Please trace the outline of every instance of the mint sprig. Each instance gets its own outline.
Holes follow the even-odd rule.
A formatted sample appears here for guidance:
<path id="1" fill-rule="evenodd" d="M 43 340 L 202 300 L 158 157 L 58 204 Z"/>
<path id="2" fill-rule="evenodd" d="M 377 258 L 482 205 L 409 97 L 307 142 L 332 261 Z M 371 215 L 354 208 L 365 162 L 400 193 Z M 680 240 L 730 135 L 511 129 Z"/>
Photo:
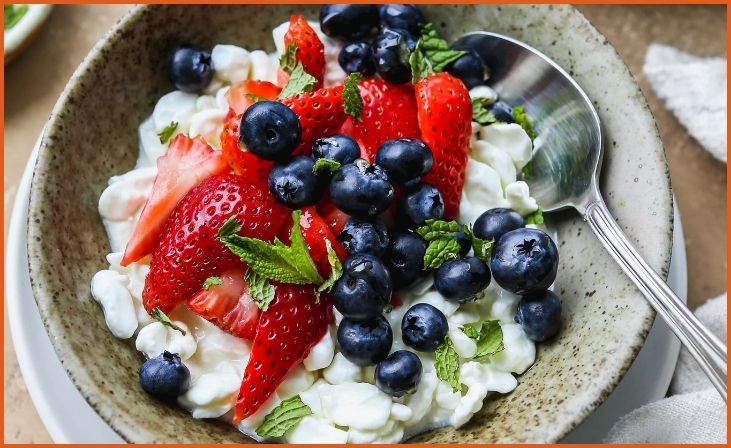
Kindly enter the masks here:
<path id="1" fill-rule="evenodd" d="M 313 173 L 316 175 L 324 175 L 322 174 L 332 175 L 336 173 L 341 167 L 341 163 L 333 159 L 321 158 L 316 160 L 313 166 Z"/>
<path id="2" fill-rule="evenodd" d="M 152 317 L 164 325 L 169 327 L 180 332 L 184 337 L 187 332 L 177 325 L 162 311 L 158 307 L 154 307 L 151 313 Z"/>
<path id="3" fill-rule="evenodd" d="M 543 210 L 539 207 L 536 211 L 528 215 L 524 218 L 525 222 L 525 224 L 542 225 L 544 224 L 544 219 L 542 211 Z"/>
<path id="4" fill-rule="evenodd" d="M 444 342 L 435 350 L 435 366 L 437 377 L 451 386 L 453 391 L 457 392 L 461 390 L 460 370 L 459 361 L 459 356 L 456 352 L 449 336 L 446 336 Z"/>
<path id="5" fill-rule="evenodd" d="M 329 292 L 334 284 L 343 274 L 343 267 L 337 254 L 333 248 L 329 239 L 325 238 L 325 241 L 327 252 L 328 261 L 331 267 L 331 274 L 318 288 L 317 292 L 320 293 L 324 291 Z"/>
<path id="6" fill-rule="evenodd" d="M 211 277 L 209 277 L 204 281 L 203 285 L 203 289 L 207 291 L 211 286 L 218 285 L 223 285 L 223 281 L 220 277 L 214 276 Z"/>
<path id="7" fill-rule="evenodd" d="M 488 357 L 496 354 L 504 350 L 504 346 L 502 329 L 498 320 L 485 320 L 479 326 L 471 325 L 467 325 L 461 329 L 465 334 L 476 342 L 477 350 L 474 359 L 478 360 L 482 360 Z"/>
<path id="8" fill-rule="evenodd" d="M 301 62 L 297 61 L 296 65 L 290 74 L 289 80 L 278 96 L 278 99 L 285 99 L 296 95 L 300 93 L 312 91 L 317 83 L 317 79 L 305 71 Z"/>
<path id="9" fill-rule="evenodd" d="M 281 437 L 288 431 L 295 426 L 305 417 L 312 414 L 312 410 L 302 401 L 299 395 L 283 401 L 268 414 L 260 425 L 256 429 L 257 436 L 266 437 Z"/>
<path id="10" fill-rule="evenodd" d="M 275 288 L 266 278 L 258 274 L 252 269 L 248 269 L 244 275 L 244 279 L 248 286 L 248 290 L 254 302 L 262 311 L 266 311 L 273 300 L 275 295 Z"/>
<path id="11" fill-rule="evenodd" d="M 178 127 L 178 122 L 172 122 L 164 128 L 161 133 L 158 134 L 161 144 L 164 144 L 168 142 Z"/>
<path id="12" fill-rule="evenodd" d="M 9 30 L 15 26 L 23 17 L 27 12 L 29 8 L 27 4 L 4 4 L 4 25 L 5 31 Z"/>
<path id="13" fill-rule="evenodd" d="M 219 230 L 218 234 L 221 242 L 258 274 L 269 280 L 293 284 L 311 284 L 320 285 L 324 281 L 318 272 L 316 266 L 311 258 L 300 229 L 300 219 L 301 211 L 296 210 L 292 212 L 293 224 L 290 235 L 291 244 L 287 246 L 276 237 L 272 244 L 262 240 L 236 235 L 242 226 L 236 222 L 234 217 L 228 219 Z"/>
<path id="14" fill-rule="evenodd" d="M 416 232 L 426 240 L 428 244 L 424 257 L 424 269 L 438 269 L 445 261 L 458 258 L 459 254 L 461 248 L 456 238 L 456 233 L 463 230 L 463 226 L 455 221 L 447 221 L 430 219 L 426 221 L 424 225 L 416 229 Z"/>
<path id="15" fill-rule="evenodd" d="M 532 123 L 525 110 L 523 106 L 515 106 L 512 111 L 515 122 L 520 125 L 529 136 L 531 140 L 535 139 L 537 135 L 533 127 Z"/>
<path id="16" fill-rule="evenodd" d="M 486 98 L 475 98 L 471 100 L 472 108 L 472 120 L 484 126 L 495 123 L 498 121 L 494 115 L 487 108 L 487 103 Z"/>
<path id="17" fill-rule="evenodd" d="M 298 48 L 296 44 L 293 43 L 288 45 L 284 52 L 280 57 L 279 64 L 280 62 L 280 67 L 286 74 L 291 74 L 296 66 L 298 61 L 296 55 Z"/>
<path id="18" fill-rule="evenodd" d="M 363 75 L 357 72 L 352 72 L 344 82 L 342 93 L 344 104 L 343 103 L 344 112 L 358 121 L 362 121 L 361 114 L 363 107 L 362 99 L 358 85 L 363 79 Z"/>
<path id="19" fill-rule="evenodd" d="M 414 50 L 409 57 L 409 62 L 412 69 L 412 82 L 415 82 L 431 73 L 443 71 L 449 64 L 467 53 L 466 51 L 456 50 L 451 50 L 446 40 L 440 38 L 432 23 L 427 23 L 422 26 L 422 33 L 418 41 Z"/>
<path id="20" fill-rule="evenodd" d="M 486 240 L 480 238 L 474 235 L 474 233 L 470 227 L 465 226 L 464 231 L 466 238 L 470 240 L 473 250 L 475 257 L 481 260 L 486 263 L 489 263 L 492 251 L 494 244 L 494 239 Z"/>

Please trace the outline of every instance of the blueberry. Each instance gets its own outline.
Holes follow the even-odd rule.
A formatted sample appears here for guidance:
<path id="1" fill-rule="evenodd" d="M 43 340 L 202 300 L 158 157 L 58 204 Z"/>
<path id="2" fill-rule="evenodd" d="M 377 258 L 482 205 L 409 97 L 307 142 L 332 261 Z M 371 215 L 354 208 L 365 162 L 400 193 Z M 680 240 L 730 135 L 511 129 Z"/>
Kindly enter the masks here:
<path id="1" fill-rule="evenodd" d="M 382 33 L 384 33 L 387 31 L 394 32 L 400 34 L 405 41 L 407 47 L 410 52 L 413 52 L 416 46 L 418 39 L 414 35 L 410 33 L 406 30 L 397 28 L 383 28 Z"/>
<path id="2" fill-rule="evenodd" d="M 506 233 L 500 237 L 494 247 L 490 263 L 491 270 L 496 282 L 503 288 L 516 294 L 523 295 L 539 292 L 548 288 L 555 281 L 558 265 L 558 252 L 555 244 L 545 232 L 536 229 L 520 228 Z"/>
<path id="3" fill-rule="evenodd" d="M 299 121 L 295 113 L 282 103 L 275 101 L 259 101 L 250 106 L 242 116 L 240 128 L 240 141 L 248 150 L 259 158 L 283 163 L 289 159 L 293 150 L 299 143 L 301 139 L 301 129 Z"/>
<path id="4" fill-rule="evenodd" d="M 513 115 L 512 108 L 505 103 L 501 101 L 497 101 L 491 106 L 490 111 L 497 120 L 501 122 L 510 123 L 514 123 L 515 121 Z"/>
<path id="5" fill-rule="evenodd" d="M 334 175 L 330 185 L 331 198 L 334 204 L 345 213 L 357 218 L 366 219 L 376 216 L 387 209 L 393 201 L 394 190 L 385 171 L 377 165 L 372 165 L 362 159 L 358 159 L 354 163 L 345 165 Z"/>
<path id="6" fill-rule="evenodd" d="M 189 44 L 185 44 L 177 47 L 170 52 L 168 59 L 167 68 L 169 78 L 176 88 L 182 91 L 190 93 L 198 93 L 208 86 L 212 79 L 214 71 L 211 64 L 211 54 L 200 48 Z"/>
<path id="7" fill-rule="evenodd" d="M 391 83 L 396 84 L 405 83 L 411 79 L 411 69 L 409 63 L 410 50 L 405 35 L 399 32 L 392 30 L 385 30 L 375 38 L 372 45 L 374 58 L 376 65 L 376 70 L 383 79 Z"/>
<path id="8" fill-rule="evenodd" d="M 464 231 L 460 231 L 455 233 L 455 238 L 460 247 L 459 255 L 463 256 L 467 255 L 467 254 L 471 248 L 471 240 L 465 235 Z"/>
<path id="9" fill-rule="evenodd" d="M 142 388 L 151 395 L 165 402 L 173 402 L 189 388 L 190 380 L 190 373 L 188 369 L 182 362 L 178 354 L 172 354 L 165 350 L 161 355 L 146 361 L 141 367 L 139 371 L 139 378 Z"/>
<path id="10" fill-rule="evenodd" d="M 418 278 L 422 275 L 424 267 L 423 261 L 427 246 L 425 241 L 417 234 L 413 232 L 399 232 L 391 235 L 391 240 L 383 259 L 384 263 L 391 273 L 393 288 L 398 289 L 411 285 Z"/>
<path id="11" fill-rule="evenodd" d="M 462 81 L 468 89 L 481 85 L 488 79 L 488 70 L 481 58 L 473 51 L 462 56 L 448 65 L 445 70 Z"/>
<path id="12" fill-rule="evenodd" d="M 422 363 L 418 356 L 411 352 L 404 350 L 397 350 L 377 365 L 375 371 L 375 381 L 376 385 L 382 392 L 395 397 L 400 397 L 408 393 L 413 393 L 416 389 L 420 381 L 422 373 Z"/>
<path id="13" fill-rule="evenodd" d="M 379 259 L 369 254 L 357 254 L 347 258 L 343 266 L 343 275 L 334 285 L 332 289 L 332 299 L 334 307 L 344 316 L 354 320 L 370 320 L 381 314 L 382 310 L 390 301 L 392 290 L 391 275 Z"/>
<path id="14" fill-rule="evenodd" d="M 394 28 L 406 30 L 413 35 L 418 36 L 421 34 L 421 25 L 426 23 L 425 17 L 418 6 L 411 4 L 386 4 L 380 6 L 379 13 L 381 22 L 384 27 Z"/>
<path id="15" fill-rule="evenodd" d="M 370 44 L 364 41 L 355 41 L 347 44 L 342 48 L 338 56 L 338 62 L 343 70 L 349 74 L 354 72 L 358 72 L 367 77 L 375 74 L 376 68 Z"/>
<path id="16" fill-rule="evenodd" d="M 323 189 L 323 185 L 322 180 L 313 173 L 314 162 L 312 158 L 305 156 L 298 156 L 286 164 L 278 164 L 273 166 L 270 171 L 268 180 L 269 190 L 279 202 L 291 208 L 296 209 L 308 205 L 312 205 L 318 200 L 322 193 Z"/>
<path id="17" fill-rule="evenodd" d="M 345 40 L 359 39 L 368 35 L 370 31 L 378 27 L 379 21 L 379 14 L 377 5 L 359 4 L 330 4 L 322 6 L 319 18 L 321 29 L 328 36 Z"/>
<path id="18" fill-rule="evenodd" d="M 423 225 L 426 220 L 431 219 L 441 219 L 444 212 L 444 203 L 440 192 L 433 186 L 421 183 L 411 190 L 406 192 L 399 198 L 397 210 L 397 216 L 400 224 L 413 228 Z"/>
<path id="19" fill-rule="evenodd" d="M 382 220 L 375 218 L 367 221 L 354 218 L 349 218 L 338 238 L 344 247 L 350 254 L 363 253 L 371 254 L 377 257 L 381 257 L 385 252 L 389 242 L 388 233 L 385 225 Z"/>
<path id="20" fill-rule="evenodd" d="M 515 321 L 519 323 L 528 337 L 533 341 L 540 342 L 550 339 L 557 334 L 561 326 L 561 301 L 553 292 L 549 290 L 523 297 L 518 305 L 516 314 Z"/>
<path id="21" fill-rule="evenodd" d="M 473 232 L 476 237 L 485 240 L 493 240 L 497 241 L 502 235 L 512 230 L 525 227 L 525 222 L 522 216 L 514 210 L 507 208 L 493 208 L 482 213 L 475 221 L 473 225 Z"/>
<path id="22" fill-rule="evenodd" d="M 464 303 L 474 298 L 476 294 L 483 290 L 490 284 L 491 278 L 490 271 L 485 263 L 476 257 L 468 256 L 461 259 L 447 261 L 435 272 L 435 286 L 438 292 L 448 300 Z"/>
<path id="23" fill-rule="evenodd" d="M 428 146 L 420 140 L 415 138 L 400 138 L 385 141 L 379 148 L 375 160 L 376 164 L 384 168 L 393 182 L 397 184 L 402 184 L 411 180 L 420 178 L 430 171 L 433 163 L 433 158 L 432 153 Z"/>
<path id="24" fill-rule="evenodd" d="M 381 314 L 374 319 L 363 321 L 358 321 L 347 318 L 342 319 L 338 328 L 337 337 L 342 355 L 355 365 L 364 366 L 376 364 L 386 358 L 391 348 L 393 340 L 393 334 L 390 324 Z"/>
<path id="25" fill-rule="evenodd" d="M 347 135 L 337 134 L 332 136 L 322 138 L 315 140 L 312 149 L 312 156 L 316 159 L 325 158 L 335 160 L 343 165 L 351 163 L 360 157 L 360 149 L 356 141 Z"/>
<path id="26" fill-rule="evenodd" d="M 449 328 L 445 315 L 438 308 L 426 303 L 420 303 L 411 307 L 403 316 L 401 325 L 402 337 L 404 343 L 408 346 L 416 350 L 424 352 L 434 352 L 444 340 Z"/>

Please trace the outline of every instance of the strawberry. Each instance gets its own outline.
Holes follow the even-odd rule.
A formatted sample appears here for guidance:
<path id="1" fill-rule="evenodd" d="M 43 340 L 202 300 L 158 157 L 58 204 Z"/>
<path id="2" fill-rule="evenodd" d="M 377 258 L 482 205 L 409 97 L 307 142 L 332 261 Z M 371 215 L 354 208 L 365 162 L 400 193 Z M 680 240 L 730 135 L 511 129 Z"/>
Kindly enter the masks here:
<path id="1" fill-rule="evenodd" d="M 332 319 L 332 304 L 327 294 L 321 294 L 319 303 L 316 302 L 315 286 L 309 286 L 285 284 L 275 284 L 275 296 L 268 309 L 261 314 L 249 359 L 245 371 L 235 409 L 234 424 L 251 415 L 269 398 L 292 368 L 299 364 L 309 353 L 310 349 L 324 336 Z"/>
<path id="2" fill-rule="evenodd" d="M 321 87 L 324 79 L 325 69 L 325 64 L 324 45 L 320 40 L 316 33 L 302 15 L 292 15 L 290 18 L 290 24 L 288 30 L 284 36 L 284 43 L 285 49 L 291 45 L 295 45 L 297 49 L 295 58 L 302 63 L 304 71 L 313 76 L 317 81 L 316 88 Z M 278 84 L 283 87 L 289 78 L 289 75 L 280 69 L 278 73 Z"/>
<path id="3" fill-rule="evenodd" d="M 471 102 L 467 88 L 459 79 L 444 71 L 421 78 L 414 86 L 418 111 L 418 122 L 422 139 L 430 148 L 434 158 L 432 170 L 424 177 L 424 181 L 436 187 L 442 195 L 445 204 L 444 219 L 451 220 L 457 216 L 465 177 L 465 170 L 468 158 L 472 115 Z"/>
<path id="4" fill-rule="evenodd" d="M 224 122 L 224 128 L 221 135 L 221 146 L 224 159 L 235 173 L 244 177 L 264 190 L 268 190 L 268 175 L 273 163 L 259 158 L 242 148 L 239 143 L 239 129 L 241 117 L 248 107 L 254 103 L 256 98 L 272 100 L 278 96 L 281 90 L 278 86 L 266 81 L 258 81 L 246 80 L 231 86 L 226 95 L 230 108 Z"/>
<path id="5" fill-rule="evenodd" d="M 344 104 L 342 92 L 344 86 L 337 86 L 328 88 L 323 88 L 310 92 L 304 92 L 282 100 L 282 103 L 289 107 L 298 117 L 302 132 L 301 142 L 293 152 L 294 155 L 309 155 L 313 144 L 316 139 L 336 134 L 347 118 L 343 108 Z"/>
<path id="6" fill-rule="evenodd" d="M 334 235 L 340 235 L 345 225 L 350 218 L 350 216 L 338 209 L 330 200 L 329 196 L 320 200 L 317 205 L 318 214 L 321 216 Z"/>
<path id="7" fill-rule="evenodd" d="M 394 85 L 379 79 L 367 79 L 358 84 L 363 103 L 360 122 L 352 118 L 348 118 L 340 132 L 350 136 L 358 142 L 361 148 L 361 157 L 373 163 L 378 149 L 385 140 L 406 137 L 419 137 L 420 133 L 417 118 L 417 109 L 413 89 L 409 84 Z"/>
<path id="8" fill-rule="evenodd" d="M 300 216 L 300 229 L 302 233 L 304 241 L 308 248 L 310 256 L 318 268 L 318 271 L 323 278 L 327 278 L 331 272 L 331 266 L 328 259 L 325 239 L 330 241 L 331 246 L 342 262 L 347 256 L 347 252 L 314 207 L 304 207 Z M 280 231 L 280 239 L 288 245 L 290 242 L 290 229 L 285 225 Z"/>
<path id="9" fill-rule="evenodd" d="M 210 285 L 207 289 L 202 289 L 188 301 L 188 307 L 194 312 L 232 335 L 250 340 L 254 338 L 259 316 L 259 308 L 254 302 L 248 290 L 248 286 L 244 278 L 245 270 L 240 265 L 222 273 L 218 276 L 223 283 Z"/>
<path id="10" fill-rule="evenodd" d="M 227 166 L 220 152 L 213 149 L 200 138 L 192 139 L 183 134 L 178 134 L 170 144 L 165 154 L 157 159 L 158 172 L 153 184 L 152 192 L 144 206 L 137 224 L 127 245 L 121 264 L 126 266 L 152 252 L 168 219 L 182 198 L 193 188 L 206 178 L 227 171 Z"/>
<path id="11" fill-rule="evenodd" d="M 207 278 L 242 264 L 240 260 L 218 240 L 218 230 L 229 217 L 234 216 L 242 226 L 241 235 L 269 241 L 273 240 L 280 228 L 289 219 L 289 210 L 278 203 L 265 191 L 251 185 L 247 179 L 236 175 L 226 174 L 212 177 L 204 181 L 186 195 L 178 205 L 165 226 L 154 252 L 142 295 L 143 303 L 148 312 L 158 306 L 165 314 L 182 302 L 186 301 L 200 289 Z"/>

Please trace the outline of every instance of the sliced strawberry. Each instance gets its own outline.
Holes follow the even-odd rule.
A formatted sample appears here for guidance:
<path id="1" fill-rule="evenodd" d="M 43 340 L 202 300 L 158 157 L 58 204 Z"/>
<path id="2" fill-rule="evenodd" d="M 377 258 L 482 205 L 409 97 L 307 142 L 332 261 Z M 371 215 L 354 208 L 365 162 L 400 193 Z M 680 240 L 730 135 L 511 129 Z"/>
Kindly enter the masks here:
<path id="1" fill-rule="evenodd" d="M 248 286 L 244 279 L 245 268 L 235 267 L 224 272 L 218 276 L 222 280 L 222 284 L 209 286 L 207 290 L 202 289 L 188 301 L 188 307 L 194 312 L 232 335 L 250 340 L 254 338 L 259 316 L 259 308 L 254 302 L 248 290 Z"/>
<path id="2" fill-rule="evenodd" d="M 212 177 L 204 181 L 192 190 L 181 200 L 166 224 L 152 256 L 152 261 L 142 294 L 143 304 L 148 312 L 157 307 L 167 313 L 180 303 L 187 301 L 193 294 L 200 290 L 205 280 L 233 267 L 242 267 L 240 260 L 218 240 L 218 230 L 227 219 L 234 216 L 242 226 L 240 235 L 270 241 L 278 234 L 280 228 L 289 218 L 290 211 L 280 204 L 267 192 L 251 185 L 247 179 L 236 175 L 226 174 Z"/>
<path id="3" fill-rule="evenodd" d="M 284 46 L 286 48 L 293 44 L 298 48 L 295 56 L 302 64 L 304 71 L 316 78 L 317 82 L 316 88 L 321 88 L 324 79 L 325 69 L 324 45 L 320 40 L 317 34 L 302 15 L 291 15 L 289 28 L 284 37 Z M 286 73 L 281 70 L 278 73 L 278 83 L 281 87 L 285 85 L 289 77 Z"/>
<path id="4" fill-rule="evenodd" d="M 330 241 L 331 246 L 342 262 L 347 256 L 347 252 L 314 207 L 311 206 L 303 208 L 300 217 L 300 227 L 305 243 L 309 250 L 310 255 L 318 268 L 320 275 L 326 278 L 331 274 L 331 268 L 327 254 L 326 239 Z M 280 239 L 289 245 L 291 227 L 286 225 L 280 231 Z"/>
<path id="5" fill-rule="evenodd" d="M 240 116 L 253 104 L 259 99 L 274 100 L 280 93 L 282 88 L 268 81 L 246 80 L 235 84 L 230 87 L 226 94 L 229 106 Z"/>
<path id="6" fill-rule="evenodd" d="M 339 236 L 345 225 L 350 218 L 350 216 L 339 209 L 327 197 L 320 200 L 317 205 L 318 214 L 321 216 L 330 229 L 333 235 Z"/>
<path id="7" fill-rule="evenodd" d="M 261 314 L 249 359 L 245 371 L 235 409 L 234 424 L 251 415 L 269 398 L 292 368 L 299 364 L 308 355 L 310 350 L 325 334 L 332 319 L 332 304 L 327 294 L 321 294 L 319 303 L 316 304 L 315 287 L 311 285 L 306 286 L 285 284 L 275 284 L 275 297 L 267 310 Z"/>
<path id="8" fill-rule="evenodd" d="M 183 134 L 178 134 L 170 144 L 165 154 L 157 159 L 158 172 L 153 184 L 152 192 L 141 213 L 139 220 L 127 245 L 121 264 L 125 266 L 140 259 L 153 251 L 166 222 L 178 204 L 188 192 L 205 179 L 217 174 L 225 172 L 228 168 L 220 152 L 213 149 L 200 138 L 192 139 Z"/>
<path id="9" fill-rule="evenodd" d="M 430 147 L 434 158 L 432 170 L 424 177 L 424 181 L 434 186 L 441 192 L 445 205 L 444 219 L 451 220 L 457 216 L 465 177 L 465 171 L 468 158 L 472 113 L 469 92 L 461 80 L 445 72 L 430 75 L 418 81 L 415 85 L 418 120 L 422 140 Z"/>
<path id="10" fill-rule="evenodd" d="M 359 85 L 363 106 L 361 117 L 362 121 L 357 121 L 350 117 L 346 120 L 341 132 L 354 138 L 359 144 L 361 148 L 361 157 L 373 163 L 377 151 L 383 142 L 390 139 L 406 137 L 419 137 L 416 102 L 413 89 L 410 84 L 395 85 L 379 79 L 365 79 Z"/>
<path id="11" fill-rule="evenodd" d="M 339 131 L 346 119 L 346 115 L 343 109 L 343 86 L 328 87 L 309 92 L 300 93 L 294 96 L 281 100 L 286 105 L 298 116 L 302 132 L 301 144 L 292 152 L 296 155 L 309 155 L 313 144 L 316 139 L 333 135 Z"/>

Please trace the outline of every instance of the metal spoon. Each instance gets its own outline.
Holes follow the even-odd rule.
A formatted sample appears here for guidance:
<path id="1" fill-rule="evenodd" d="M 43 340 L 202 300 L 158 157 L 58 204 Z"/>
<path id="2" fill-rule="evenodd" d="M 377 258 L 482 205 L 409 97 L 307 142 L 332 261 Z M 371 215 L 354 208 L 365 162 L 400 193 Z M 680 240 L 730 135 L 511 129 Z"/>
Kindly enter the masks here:
<path id="1" fill-rule="evenodd" d="M 466 35 L 454 44 L 454 48 L 470 48 L 476 50 L 491 70 L 490 85 L 506 103 L 523 104 L 539 130 L 535 154 L 526 171 L 524 179 L 529 185 L 531 192 L 546 213 L 568 208 L 574 208 L 582 215 L 601 242 L 694 357 L 726 402 L 727 396 L 727 347 L 705 327 L 642 258 L 618 226 L 608 210 L 599 191 L 598 180 L 603 153 L 600 121 L 591 101 L 575 81 L 558 65 L 542 53 L 520 41 L 498 34 L 486 32 L 474 32 Z"/>

